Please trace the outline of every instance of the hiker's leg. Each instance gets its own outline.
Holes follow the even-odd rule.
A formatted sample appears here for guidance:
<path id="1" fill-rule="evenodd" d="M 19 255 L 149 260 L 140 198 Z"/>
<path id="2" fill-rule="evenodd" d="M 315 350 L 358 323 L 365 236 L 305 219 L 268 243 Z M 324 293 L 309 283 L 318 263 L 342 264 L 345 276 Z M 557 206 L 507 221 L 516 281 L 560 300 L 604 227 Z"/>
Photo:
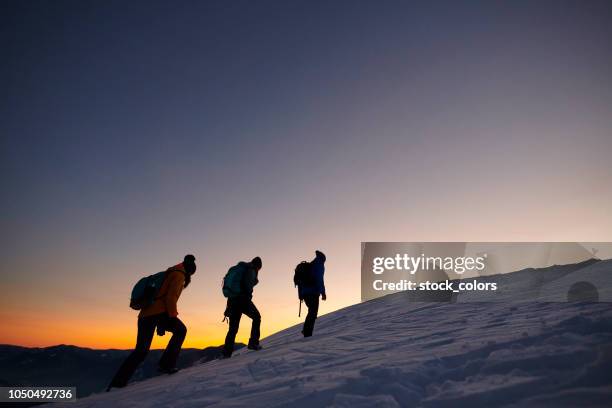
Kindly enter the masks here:
<path id="1" fill-rule="evenodd" d="M 308 306 L 308 312 L 305 320 L 303 332 L 304 336 L 308 337 L 312 335 L 316 318 L 317 318 L 319 302 L 319 295 L 309 295 L 304 298 L 307 308 Z"/>
<path id="2" fill-rule="evenodd" d="M 229 327 L 228 332 L 226 336 L 224 347 L 224 354 L 229 357 L 233 352 L 234 348 L 235 338 L 239 327 L 242 311 L 240 306 L 237 302 L 232 301 L 228 302 L 229 312 Z"/>
<path id="3" fill-rule="evenodd" d="M 247 299 L 244 304 L 243 313 L 252 319 L 252 324 L 250 337 L 249 341 L 249 345 L 259 345 L 260 334 L 261 316 L 257 308 L 253 303 L 251 299 Z"/>
<path id="4" fill-rule="evenodd" d="M 177 318 L 170 318 L 166 326 L 166 330 L 172 333 L 172 336 L 165 350 L 160 359 L 159 366 L 164 369 L 171 369 L 175 368 L 182 345 L 186 335 L 187 329 L 185 325 Z"/>
<path id="5" fill-rule="evenodd" d="M 120 367 L 110 384 L 111 387 L 123 387 L 127 385 L 127 383 L 137 368 L 145 358 L 150 348 L 154 333 L 158 318 L 158 316 L 150 316 L 144 318 L 138 319 L 138 329 L 137 340 L 135 348 L 131 354 L 126 359 Z"/>

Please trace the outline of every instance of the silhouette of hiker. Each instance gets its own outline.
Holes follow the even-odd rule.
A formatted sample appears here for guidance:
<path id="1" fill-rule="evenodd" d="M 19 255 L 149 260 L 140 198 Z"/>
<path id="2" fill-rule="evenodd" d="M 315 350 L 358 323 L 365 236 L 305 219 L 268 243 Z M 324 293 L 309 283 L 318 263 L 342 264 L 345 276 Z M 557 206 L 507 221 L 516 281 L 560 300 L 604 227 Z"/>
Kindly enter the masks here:
<path id="1" fill-rule="evenodd" d="M 258 283 L 258 272 L 262 266 L 262 262 L 260 257 L 255 257 L 249 262 L 240 262 L 236 265 L 230 268 L 224 279 L 223 294 L 228 298 L 226 310 L 224 315 L 229 318 L 229 327 L 222 353 L 223 358 L 229 358 L 233 354 L 235 339 L 239 326 L 242 314 L 244 314 L 252 319 L 252 324 L 250 337 L 247 348 L 253 350 L 259 350 L 262 348 L 259 343 L 261 318 L 260 314 L 252 300 L 253 287 Z"/>
<path id="2" fill-rule="evenodd" d="M 159 362 L 159 371 L 163 373 L 172 374 L 178 371 L 176 364 L 187 330 L 186 326 L 178 319 L 177 302 L 183 289 L 189 285 L 192 276 L 196 270 L 195 257 L 191 255 L 186 255 L 183 262 L 167 269 L 165 278 L 153 303 L 140 311 L 138 318 L 138 329 L 136 346 L 134 350 L 122 364 L 112 380 L 107 390 L 113 387 L 124 388 L 136 369 L 142 363 L 149 351 L 154 334 L 157 327 L 157 334 L 163 336 L 166 331 L 172 332 L 172 336 Z"/>
<path id="3" fill-rule="evenodd" d="M 325 302 L 326 298 L 326 293 L 324 283 L 324 275 L 326 256 L 321 252 L 317 250 L 314 260 L 309 263 L 303 262 L 296 268 L 296 275 L 293 282 L 298 286 L 298 294 L 300 301 L 304 301 L 308 309 L 302 332 L 305 338 L 312 336 L 315 323 L 318 314 L 319 302 L 319 295 Z M 302 268 L 298 273 L 298 268 Z"/>

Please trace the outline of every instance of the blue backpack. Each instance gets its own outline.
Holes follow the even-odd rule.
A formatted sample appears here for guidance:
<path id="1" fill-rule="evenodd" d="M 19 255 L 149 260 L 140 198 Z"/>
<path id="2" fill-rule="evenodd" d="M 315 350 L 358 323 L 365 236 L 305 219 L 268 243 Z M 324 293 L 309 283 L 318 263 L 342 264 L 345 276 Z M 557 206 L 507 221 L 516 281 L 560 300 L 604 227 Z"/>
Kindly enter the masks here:
<path id="1" fill-rule="evenodd" d="M 131 294 L 130 307 L 135 310 L 140 310 L 153 304 L 167 275 L 166 270 L 140 279 L 134 286 Z"/>

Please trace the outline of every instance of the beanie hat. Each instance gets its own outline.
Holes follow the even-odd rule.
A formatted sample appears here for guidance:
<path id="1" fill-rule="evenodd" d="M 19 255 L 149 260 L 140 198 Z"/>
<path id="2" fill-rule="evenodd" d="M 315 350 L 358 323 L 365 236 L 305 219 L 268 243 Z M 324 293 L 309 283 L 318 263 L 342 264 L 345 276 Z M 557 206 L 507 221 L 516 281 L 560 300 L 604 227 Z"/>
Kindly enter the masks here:
<path id="1" fill-rule="evenodd" d="M 261 258 L 257 256 L 251 260 L 251 263 L 255 269 L 260 270 L 262 266 L 262 262 Z"/>

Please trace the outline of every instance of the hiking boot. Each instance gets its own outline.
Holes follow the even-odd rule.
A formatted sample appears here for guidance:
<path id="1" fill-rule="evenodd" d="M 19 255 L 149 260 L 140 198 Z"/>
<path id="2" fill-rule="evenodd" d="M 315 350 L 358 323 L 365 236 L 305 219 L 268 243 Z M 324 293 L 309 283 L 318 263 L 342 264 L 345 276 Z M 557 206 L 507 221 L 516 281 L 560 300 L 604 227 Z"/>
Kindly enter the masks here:
<path id="1" fill-rule="evenodd" d="M 261 345 L 257 344 L 250 344 L 246 347 L 250 350 L 254 350 L 257 351 L 262 349 L 263 347 Z"/>
<path id="2" fill-rule="evenodd" d="M 180 369 L 176 368 L 177 367 L 168 368 L 162 367 L 158 367 L 158 372 L 169 375 L 177 373 Z"/>

